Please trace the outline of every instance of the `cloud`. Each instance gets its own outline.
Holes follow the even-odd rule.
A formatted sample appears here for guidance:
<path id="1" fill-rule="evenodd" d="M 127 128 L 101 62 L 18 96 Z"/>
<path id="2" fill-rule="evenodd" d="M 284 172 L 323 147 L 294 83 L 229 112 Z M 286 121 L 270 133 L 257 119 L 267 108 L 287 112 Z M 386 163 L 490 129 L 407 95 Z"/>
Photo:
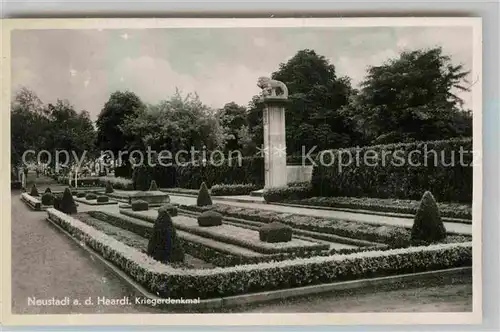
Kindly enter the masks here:
<path id="1" fill-rule="evenodd" d="M 45 103 L 54 102 L 58 99 L 68 99 L 78 110 L 85 109 L 95 119 L 111 93 L 117 90 L 131 90 L 144 100 L 153 103 L 170 97 L 177 87 L 186 93 L 197 92 L 204 103 L 215 108 L 222 107 L 225 103 L 233 101 L 245 106 L 258 91 L 255 80 L 260 76 L 268 76 L 301 49 L 312 49 L 328 58 L 336 67 L 339 75 L 348 75 L 356 85 L 364 78 L 368 66 L 378 65 L 405 49 L 429 47 L 440 45 L 446 53 L 451 55 L 454 62 L 463 63 L 466 69 L 472 69 L 472 30 L 464 28 L 419 28 L 415 27 L 397 28 L 383 28 L 239 29 L 207 29 L 83 30 L 15 30 L 12 36 L 12 84 L 14 89 L 22 85 L 34 90 Z M 470 99 L 470 94 L 464 93 L 464 99 Z"/>

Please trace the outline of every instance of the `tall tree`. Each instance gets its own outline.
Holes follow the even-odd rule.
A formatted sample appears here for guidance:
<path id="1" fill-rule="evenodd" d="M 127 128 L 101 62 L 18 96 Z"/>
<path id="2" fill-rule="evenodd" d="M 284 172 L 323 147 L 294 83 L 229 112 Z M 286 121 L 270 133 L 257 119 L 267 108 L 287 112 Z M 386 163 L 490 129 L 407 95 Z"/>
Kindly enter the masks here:
<path id="1" fill-rule="evenodd" d="M 116 157 L 119 151 L 129 148 L 131 138 L 124 134 L 121 128 L 125 121 L 125 120 L 135 116 L 139 111 L 145 107 L 144 105 L 138 96 L 132 92 L 127 91 L 125 92 L 119 91 L 112 93 L 98 117 L 96 124 L 97 128 L 97 145 L 100 150 L 111 150 Z"/>
<path id="2" fill-rule="evenodd" d="M 128 117 L 121 128 L 127 137 L 133 137 L 134 146 L 138 149 L 144 150 L 148 147 L 155 151 L 168 150 L 173 154 L 180 150 L 191 151 L 191 147 L 198 151 L 202 151 L 204 147 L 208 151 L 221 147 L 223 143 L 223 132 L 214 111 L 202 103 L 196 94 L 189 94 L 183 97 L 179 91 L 174 96 L 155 105 L 149 105 L 138 112 L 136 116 Z"/>
<path id="3" fill-rule="evenodd" d="M 218 110 L 216 115 L 223 129 L 225 140 L 225 149 L 228 151 L 240 150 L 244 147 L 241 145 L 245 144 L 245 139 L 244 135 L 248 132 L 247 112 L 246 108 L 235 103 L 231 102 L 226 104 L 222 109 Z"/>
<path id="4" fill-rule="evenodd" d="M 353 143 L 354 133 L 350 125 L 349 119 L 345 118 L 339 111 L 348 101 L 350 96 L 353 92 L 349 77 L 338 77 L 335 70 L 335 66 L 328 61 L 325 57 L 317 54 L 312 50 L 305 49 L 300 51 L 292 58 L 288 62 L 280 64 L 279 70 L 272 74 L 272 78 L 283 82 L 288 86 L 290 103 L 287 107 L 286 114 L 286 130 L 287 154 L 300 154 L 303 148 L 309 149 L 316 146 L 318 150 L 349 146 Z"/>
<path id="5" fill-rule="evenodd" d="M 358 128 L 366 138 L 366 143 L 388 143 L 406 141 L 444 139 L 457 136 L 469 136 L 471 132 L 471 115 L 463 111 L 463 101 L 457 96 L 456 91 L 468 91 L 465 79 L 468 73 L 461 65 L 454 65 L 449 56 L 443 55 L 441 47 L 432 49 L 403 52 L 397 58 L 389 60 L 382 65 L 369 68 L 367 78 L 361 83 L 361 89 L 358 95 L 354 97 L 344 111 L 355 120 Z"/>

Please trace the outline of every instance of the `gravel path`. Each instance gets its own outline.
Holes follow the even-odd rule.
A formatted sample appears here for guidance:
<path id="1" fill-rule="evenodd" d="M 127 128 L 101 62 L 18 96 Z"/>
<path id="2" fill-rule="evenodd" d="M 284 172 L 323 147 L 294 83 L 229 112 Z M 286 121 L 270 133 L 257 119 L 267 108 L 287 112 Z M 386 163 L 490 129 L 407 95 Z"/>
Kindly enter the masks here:
<path id="1" fill-rule="evenodd" d="M 63 313 L 121 313 L 154 312 L 158 310 L 146 306 L 126 305 L 97 305 L 98 297 L 117 298 L 129 296 L 133 303 L 135 299 L 134 290 L 111 272 L 108 268 L 104 266 L 57 229 L 45 220 L 46 213 L 29 210 L 20 200 L 18 194 L 12 196 L 12 312 L 16 314 Z M 83 303 L 90 296 L 93 300 L 95 305 L 85 306 L 35 306 L 28 303 L 30 296 L 39 299 L 49 299 L 53 297 L 60 299 L 67 297 L 72 301 L 76 299 Z"/>

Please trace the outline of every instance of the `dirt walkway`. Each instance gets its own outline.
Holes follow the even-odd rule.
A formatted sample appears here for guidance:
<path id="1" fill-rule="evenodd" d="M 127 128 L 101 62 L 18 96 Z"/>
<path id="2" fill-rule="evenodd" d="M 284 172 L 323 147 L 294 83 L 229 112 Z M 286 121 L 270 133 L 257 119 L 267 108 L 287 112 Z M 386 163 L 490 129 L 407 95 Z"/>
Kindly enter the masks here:
<path id="1" fill-rule="evenodd" d="M 117 313 L 156 312 L 153 308 L 133 305 L 127 306 L 119 305 L 115 306 L 97 305 L 97 297 L 118 298 L 134 294 L 129 285 L 123 282 L 99 262 L 94 260 L 87 252 L 45 220 L 46 213 L 29 210 L 20 200 L 18 195 L 12 195 L 12 312 L 17 314 L 60 313 Z M 93 306 L 37 306 L 29 305 L 29 297 L 39 299 L 49 299 L 53 297 L 60 299 L 67 297 L 71 300 L 77 299 L 81 302 L 90 297 L 95 301 Z"/>

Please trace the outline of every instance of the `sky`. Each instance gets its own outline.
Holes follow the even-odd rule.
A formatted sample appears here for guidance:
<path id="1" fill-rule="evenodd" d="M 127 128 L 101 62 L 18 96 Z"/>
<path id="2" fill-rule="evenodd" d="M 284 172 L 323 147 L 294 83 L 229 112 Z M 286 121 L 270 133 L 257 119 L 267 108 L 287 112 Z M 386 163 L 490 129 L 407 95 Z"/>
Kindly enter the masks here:
<path id="1" fill-rule="evenodd" d="M 11 38 L 12 90 L 13 94 L 21 87 L 26 87 L 34 91 L 44 103 L 51 103 L 59 99 L 67 99 L 78 110 L 87 110 L 95 121 L 112 91 L 127 90 L 134 92 L 145 102 L 152 103 L 167 99 L 178 89 L 185 93 L 196 92 L 204 103 L 214 108 L 219 108 L 231 101 L 246 106 L 253 96 L 260 92 L 256 84 L 258 76 L 268 76 L 301 49 L 311 49 L 324 56 L 334 65 L 339 76 L 349 75 L 355 87 L 363 80 L 368 66 L 379 65 L 391 58 L 397 57 L 400 51 L 441 46 L 445 54 L 450 56 L 454 64 L 462 64 L 466 70 L 472 70 L 472 27 L 329 27 L 325 28 L 219 28 L 203 29 L 65 30 L 14 30 Z M 466 106 L 471 107 L 471 93 L 461 93 Z"/>

